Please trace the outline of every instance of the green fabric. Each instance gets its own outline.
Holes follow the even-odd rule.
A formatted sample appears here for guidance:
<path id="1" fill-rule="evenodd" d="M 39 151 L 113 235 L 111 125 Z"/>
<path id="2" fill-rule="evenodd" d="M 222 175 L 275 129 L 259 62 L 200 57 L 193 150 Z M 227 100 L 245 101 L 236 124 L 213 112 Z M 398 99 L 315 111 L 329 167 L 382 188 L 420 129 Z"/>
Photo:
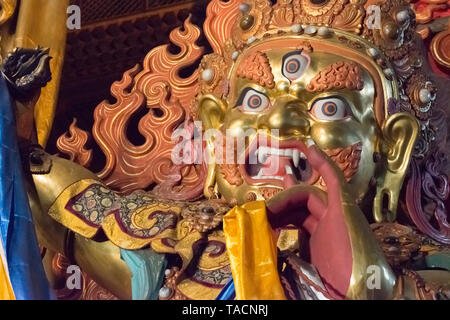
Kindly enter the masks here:
<path id="1" fill-rule="evenodd" d="M 425 259 L 426 266 L 429 268 L 437 268 L 444 269 L 448 271 L 450 271 L 450 254 L 446 253 L 437 253 L 427 256 Z"/>
<path id="2" fill-rule="evenodd" d="M 132 300 L 157 300 L 164 278 L 164 273 L 167 266 L 167 261 L 165 255 L 157 253 L 149 248 L 147 249 L 133 251 L 121 249 L 121 258 L 126 262 L 132 273 Z"/>

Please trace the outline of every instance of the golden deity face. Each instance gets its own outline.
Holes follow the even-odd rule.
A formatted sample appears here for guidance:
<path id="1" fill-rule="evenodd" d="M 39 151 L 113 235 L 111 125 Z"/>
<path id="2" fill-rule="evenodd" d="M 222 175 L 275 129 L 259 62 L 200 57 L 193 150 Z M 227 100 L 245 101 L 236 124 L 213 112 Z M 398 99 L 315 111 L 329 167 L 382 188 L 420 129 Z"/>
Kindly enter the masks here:
<path id="1" fill-rule="evenodd" d="M 383 79 L 369 59 L 343 48 L 337 51 L 335 47 L 319 41 L 306 41 L 298 37 L 284 37 L 265 40 L 251 46 L 236 59 L 229 75 L 229 91 L 227 97 L 220 100 L 210 95 L 200 99 L 200 117 L 212 127 L 219 129 L 227 141 L 220 157 L 223 161 L 218 161 L 216 152 L 215 172 L 217 191 L 229 201 L 241 204 L 253 200 L 267 200 L 277 193 L 294 185 L 301 184 L 327 191 L 325 183 L 308 161 L 306 149 L 314 143 L 337 164 L 359 199 L 364 197 L 375 178 L 383 185 L 389 165 L 379 159 L 379 154 L 399 150 L 409 150 L 415 142 L 415 136 L 392 140 L 383 134 L 385 124 L 400 121 L 405 123 L 405 119 L 390 121 L 385 120 L 385 103 L 386 95 L 383 91 Z M 411 153 L 405 152 L 396 159 L 397 163 L 406 163 Z M 406 121 L 411 127 L 415 126 L 415 119 L 409 117 Z M 405 172 L 401 172 L 395 179 L 402 180 Z M 229 151 L 235 153 L 230 164 Z"/>

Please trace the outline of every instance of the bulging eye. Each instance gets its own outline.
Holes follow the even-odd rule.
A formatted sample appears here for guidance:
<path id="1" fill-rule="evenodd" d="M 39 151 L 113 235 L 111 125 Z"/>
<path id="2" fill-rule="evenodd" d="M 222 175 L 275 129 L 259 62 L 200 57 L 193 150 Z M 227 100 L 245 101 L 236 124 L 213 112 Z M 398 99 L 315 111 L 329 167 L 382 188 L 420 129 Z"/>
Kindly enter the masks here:
<path id="1" fill-rule="evenodd" d="M 242 94 L 237 105 L 242 111 L 253 112 L 258 112 L 263 111 L 271 106 L 269 98 L 264 94 L 257 91 L 253 89 L 247 88 Z"/>
<path id="2" fill-rule="evenodd" d="M 349 107 L 347 102 L 343 99 L 338 97 L 327 97 L 329 98 L 324 98 L 316 100 L 313 104 L 310 112 L 317 120 L 332 121 L 341 120 L 346 118 L 351 115 L 351 111 Z"/>
<path id="3" fill-rule="evenodd" d="M 291 81 L 294 81 L 300 78 L 305 72 L 308 69 L 310 61 L 308 57 L 300 52 L 301 51 L 298 51 L 287 54 L 283 59 L 283 67 L 282 71 L 283 75 Z"/>

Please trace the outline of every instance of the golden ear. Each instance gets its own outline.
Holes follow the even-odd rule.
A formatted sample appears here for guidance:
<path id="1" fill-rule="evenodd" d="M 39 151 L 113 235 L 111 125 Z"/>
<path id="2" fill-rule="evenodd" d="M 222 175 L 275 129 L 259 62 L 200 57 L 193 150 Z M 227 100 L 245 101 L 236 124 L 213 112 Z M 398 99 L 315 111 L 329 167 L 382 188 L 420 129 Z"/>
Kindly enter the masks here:
<path id="1" fill-rule="evenodd" d="M 199 115 L 205 130 L 212 129 L 218 129 L 222 123 L 225 115 L 226 107 L 224 103 L 219 99 L 214 96 L 209 94 L 201 97 L 198 102 Z"/>
<path id="2" fill-rule="evenodd" d="M 219 129 L 225 116 L 226 106 L 221 100 L 212 95 L 204 95 L 198 101 L 198 107 L 199 117 L 202 122 L 203 130 Z M 213 135 L 206 135 L 211 138 L 206 140 L 210 160 L 208 164 L 208 171 L 207 178 L 204 189 L 204 196 L 209 199 L 218 197 L 215 188 L 216 165 L 215 163 L 214 142 L 212 139 Z"/>
<path id="3" fill-rule="evenodd" d="M 396 220 L 398 201 L 405 176 L 419 132 L 419 125 L 417 120 L 409 113 L 400 113 L 390 116 L 382 127 L 383 142 L 383 149 L 386 154 L 386 163 L 381 173 L 378 177 L 376 194 L 373 207 L 374 217 L 377 222 L 383 222 L 387 221 L 391 222 Z"/>

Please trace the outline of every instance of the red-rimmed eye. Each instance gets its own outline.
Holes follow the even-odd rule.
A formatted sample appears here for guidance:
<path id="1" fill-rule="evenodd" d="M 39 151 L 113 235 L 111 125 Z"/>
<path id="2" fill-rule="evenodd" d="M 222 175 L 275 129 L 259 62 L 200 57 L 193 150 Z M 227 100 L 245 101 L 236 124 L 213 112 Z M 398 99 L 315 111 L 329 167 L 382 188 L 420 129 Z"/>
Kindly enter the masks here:
<path id="1" fill-rule="evenodd" d="M 291 81 L 294 81 L 298 79 L 305 73 L 309 66 L 310 60 L 308 56 L 300 51 L 296 51 L 288 54 L 284 56 L 283 60 L 283 64 L 282 71 L 283 75 Z"/>
<path id="2" fill-rule="evenodd" d="M 262 100 L 264 100 L 257 94 L 255 94 L 250 97 L 249 96 L 248 102 L 248 106 L 253 109 L 259 108 L 262 104 Z"/>
<path id="3" fill-rule="evenodd" d="M 271 106 L 270 101 L 268 97 L 264 94 L 257 91 L 253 89 L 248 88 L 242 92 L 240 99 L 237 106 L 243 111 L 250 112 L 257 112 L 262 111 Z"/>
<path id="4" fill-rule="evenodd" d="M 328 98 L 324 98 L 316 100 L 313 104 L 310 112 L 317 120 L 332 121 L 340 120 L 345 118 L 352 114 L 349 108 L 348 104 L 344 99 L 337 97 L 330 97 Z"/>
<path id="5" fill-rule="evenodd" d="M 338 111 L 338 107 L 336 103 L 331 101 L 329 101 L 322 105 L 322 113 L 327 116 L 331 117 L 335 115 Z"/>
<path id="6" fill-rule="evenodd" d="M 297 59 L 290 59 L 286 64 L 286 69 L 290 74 L 298 72 L 301 66 L 301 64 L 299 60 Z"/>

